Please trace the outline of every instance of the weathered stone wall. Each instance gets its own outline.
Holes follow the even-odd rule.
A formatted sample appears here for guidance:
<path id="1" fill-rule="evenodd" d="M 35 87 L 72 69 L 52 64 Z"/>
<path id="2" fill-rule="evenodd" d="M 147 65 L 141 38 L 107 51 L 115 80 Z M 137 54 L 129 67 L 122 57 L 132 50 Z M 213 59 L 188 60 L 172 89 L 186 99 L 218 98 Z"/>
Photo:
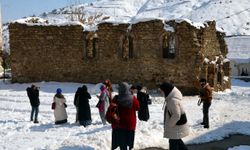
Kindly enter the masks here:
<path id="1" fill-rule="evenodd" d="M 133 84 L 141 83 L 151 88 L 155 88 L 162 82 L 167 81 L 172 83 L 181 89 L 184 94 L 188 95 L 197 93 L 198 88 L 198 82 L 200 77 L 208 77 L 207 67 L 204 67 L 204 58 L 209 57 L 213 58 L 216 56 L 222 55 L 220 51 L 220 41 L 216 35 L 215 24 L 212 24 L 205 28 L 200 30 L 192 26 L 186 22 L 177 23 L 172 21 L 166 23 L 174 28 L 174 32 L 166 31 L 161 20 L 150 21 L 133 24 L 130 28 L 128 24 L 124 24 L 114 25 L 110 23 L 99 24 L 97 32 L 83 32 L 82 26 L 29 26 L 16 23 L 9 25 L 10 35 L 10 44 L 12 64 L 12 82 L 19 82 L 44 81 L 68 81 L 90 83 L 98 83 L 108 78 L 114 83 L 121 81 L 126 81 Z M 172 38 L 175 39 L 175 58 L 164 58 L 163 49 L 171 44 L 164 42 Z"/>
<path id="2" fill-rule="evenodd" d="M 14 23 L 16 24 L 10 24 L 9 28 L 10 34 L 10 43 L 12 68 L 12 81 L 15 82 L 46 81 L 80 81 L 78 76 L 82 75 L 81 70 L 81 63 L 83 63 L 82 58 L 83 44 L 84 38 L 83 40 L 82 26 L 59 26 L 61 27 L 53 26 L 30 26 Z"/>
<path id="3" fill-rule="evenodd" d="M 224 90 L 231 87 L 230 72 L 231 72 L 230 63 L 229 61 L 224 61 L 228 52 L 228 50 L 226 44 L 224 40 L 224 33 L 217 32 L 216 29 L 215 21 L 213 21 L 207 23 L 206 28 L 202 29 L 201 37 L 202 41 L 201 40 L 202 46 L 201 47 L 202 59 L 206 59 L 205 58 L 209 60 L 208 62 L 204 62 L 202 66 L 203 72 L 202 70 L 199 76 L 199 77 L 207 79 L 209 83 L 213 86 L 215 91 L 222 90 Z"/>

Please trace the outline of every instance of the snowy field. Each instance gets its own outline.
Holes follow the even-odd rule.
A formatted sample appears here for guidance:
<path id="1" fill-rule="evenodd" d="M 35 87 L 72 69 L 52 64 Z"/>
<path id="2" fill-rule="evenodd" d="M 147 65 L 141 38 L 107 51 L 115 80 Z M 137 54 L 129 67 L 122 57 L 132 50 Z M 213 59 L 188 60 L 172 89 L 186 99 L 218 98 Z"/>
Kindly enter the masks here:
<path id="1" fill-rule="evenodd" d="M 75 121 L 75 109 L 73 105 L 74 91 L 83 84 L 75 83 L 41 82 L 36 84 L 40 87 L 40 101 L 39 124 L 34 124 L 29 121 L 31 108 L 25 89 L 31 84 L 16 84 L 4 83 L 0 79 L 0 150 L 52 150 L 56 149 L 63 150 L 71 149 L 76 150 L 80 149 L 89 150 L 109 150 L 111 143 L 111 129 L 110 125 L 103 126 L 99 117 L 98 111 L 95 107 L 98 98 L 95 95 L 99 93 L 99 88 L 100 84 L 87 84 L 89 91 L 93 97 L 90 101 L 93 124 L 85 128 L 74 123 Z M 228 90 L 224 92 L 213 93 L 214 99 L 210 111 L 210 129 L 204 129 L 199 124 L 202 120 L 202 110 L 197 105 L 198 96 L 184 97 L 183 102 L 191 129 L 191 133 L 188 137 L 184 138 L 184 142 L 189 144 L 194 143 L 202 143 L 210 141 L 222 139 L 230 134 L 237 134 L 235 133 L 250 135 L 250 83 L 243 82 L 239 80 L 232 80 L 232 90 Z M 148 122 L 142 122 L 138 120 L 135 138 L 135 149 L 139 149 L 149 147 L 157 147 L 168 148 L 168 140 L 163 138 L 163 110 L 162 112 L 163 99 L 160 95 L 152 96 L 153 104 L 149 106 L 151 118 Z M 58 87 L 62 88 L 64 94 L 67 100 L 68 105 L 67 110 L 69 123 L 62 125 L 54 125 L 54 117 L 51 108 L 51 104 L 55 91 Z M 250 140 L 249 145 L 236 147 L 229 149 L 231 150 L 250 149 Z"/>

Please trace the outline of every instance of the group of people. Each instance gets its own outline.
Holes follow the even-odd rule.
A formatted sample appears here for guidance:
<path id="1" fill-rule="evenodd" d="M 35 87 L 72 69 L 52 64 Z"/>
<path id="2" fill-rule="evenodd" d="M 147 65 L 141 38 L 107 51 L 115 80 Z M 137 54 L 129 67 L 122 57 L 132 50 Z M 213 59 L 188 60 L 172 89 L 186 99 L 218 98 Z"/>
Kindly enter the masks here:
<path id="1" fill-rule="evenodd" d="M 59 124 L 66 123 L 68 115 L 67 117 L 66 106 L 67 108 L 66 100 L 63 94 L 62 93 L 62 89 L 60 88 L 59 87 L 56 91 L 56 93 L 53 99 L 52 108 L 53 110 L 54 108 L 55 124 Z M 37 85 L 32 84 L 31 87 L 29 87 L 26 89 L 28 97 L 29 97 L 31 108 L 32 108 L 30 117 L 30 121 L 32 121 L 35 123 L 39 123 L 38 119 L 39 107 L 40 103 L 39 96 L 39 87 L 35 86 Z"/>
<path id="2" fill-rule="evenodd" d="M 97 95 L 99 100 L 96 106 L 98 108 L 100 117 L 103 124 L 106 125 L 106 120 L 105 116 L 110 104 L 113 103 L 118 104 L 119 124 L 115 123 L 111 123 L 112 129 L 112 140 L 111 149 L 113 150 L 119 147 L 122 150 L 132 149 L 134 146 L 134 141 L 136 125 L 136 113 L 138 110 L 138 120 L 146 121 L 150 118 L 149 113 L 148 104 L 150 103 L 149 96 L 146 91 L 145 87 L 139 85 L 130 87 L 128 83 L 124 82 L 119 83 L 118 88 L 118 95 L 112 96 L 112 90 L 113 92 L 111 81 L 106 80 L 100 88 L 100 95 Z M 165 98 L 165 101 L 163 106 L 164 112 L 164 137 L 169 139 L 169 150 L 187 150 L 186 146 L 182 140 L 182 138 L 189 135 L 189 127 L 187 123 L 187 117 L 184 109 L 182 105 L 182 93 L 175 86 L 170 83 L 165 82 L 160 85 L 159 89 Z M 77 122 L 85 127 L 92 123 L 91 115 L 91 111 L 89 103 L 91 96 L 88 92 L 87 87 L 84 85 L 78 88 L 75 94 L 74 100 L 74 104 L 77 110 L 76 121 Z M 211 106 L 212 94 L 212 90 L 205 78 L 200 80 L 201 87 L 200 94 L 200 100 L 197 105 L 203 104 L 203 122 L 201 123 L 205 128 L 209 128 L 209 107 Z M 67 114 L 65 108 L 65 102 L 66 102 L 61 89 L 57 89 L 54 99 L 56 105 L 54 113 L 55 117 L 55 123 L 58 124 L 67 122 Z M 32 106 L 31 119 L 34 123 L 38 123 L 37 117 L 39 104 L 39 88 L 34 85 L 32 85 L 27 91 Z M 35 112 L 35 119 L 33 117 Z"/>

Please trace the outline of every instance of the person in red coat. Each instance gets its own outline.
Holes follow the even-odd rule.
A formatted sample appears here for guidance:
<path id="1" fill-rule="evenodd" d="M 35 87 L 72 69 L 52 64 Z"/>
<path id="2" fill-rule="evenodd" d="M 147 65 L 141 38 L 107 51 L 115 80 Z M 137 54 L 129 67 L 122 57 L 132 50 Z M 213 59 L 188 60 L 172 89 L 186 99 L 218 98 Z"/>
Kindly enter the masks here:
<path id="1" fill-rule="evenodd" d="M 118 95 L 115 96 L 113 100 L 118 106 L 118 112 L 120 119 L 120 120 L 119 124 L 112 123 L 112 150 L 117 149 L 115 148 L 120 147 L 120 150 L 127 150 L 127 148 L 132 149 L 134 144 L 134 140 L 136 125 L 136 111 L 138 111 L 140 107 L 139 103 L 136 97 L 131 94 L 129 85 L 125 82 L 123 82 L 119 84 L 118 91 Z"/>

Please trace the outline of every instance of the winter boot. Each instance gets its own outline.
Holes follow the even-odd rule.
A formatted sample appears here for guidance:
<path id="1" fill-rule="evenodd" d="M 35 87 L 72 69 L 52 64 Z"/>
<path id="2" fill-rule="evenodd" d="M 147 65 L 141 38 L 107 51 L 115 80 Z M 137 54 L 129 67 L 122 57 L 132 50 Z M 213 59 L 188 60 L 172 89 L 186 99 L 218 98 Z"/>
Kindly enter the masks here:
<path id="1" fill-rule="evenodd" d="M 35 118 L 34 123 L 39 123 L 37 119 L 36 120 Z"/>

